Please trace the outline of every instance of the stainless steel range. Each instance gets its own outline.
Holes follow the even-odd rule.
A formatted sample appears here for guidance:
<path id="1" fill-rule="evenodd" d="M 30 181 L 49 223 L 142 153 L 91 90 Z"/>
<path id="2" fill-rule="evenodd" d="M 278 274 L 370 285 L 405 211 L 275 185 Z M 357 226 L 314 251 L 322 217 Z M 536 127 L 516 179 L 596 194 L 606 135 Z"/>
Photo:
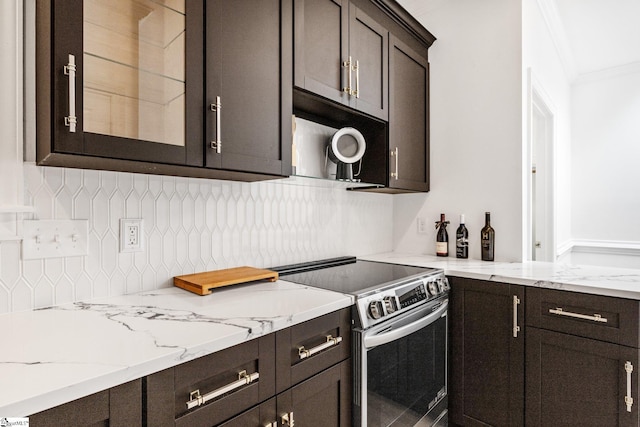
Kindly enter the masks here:
<path id="1" fill-rule="evenodd" d="M 442 270 L 358 260 L 354 258 L 337 258 L 317 262 L 277 268 L 283 280 L 354 295 L 357 299 L 353 315 L 354 425 L 371 427 L 404 426 L 447 426 L 447 314 L 449 285 Z"/>

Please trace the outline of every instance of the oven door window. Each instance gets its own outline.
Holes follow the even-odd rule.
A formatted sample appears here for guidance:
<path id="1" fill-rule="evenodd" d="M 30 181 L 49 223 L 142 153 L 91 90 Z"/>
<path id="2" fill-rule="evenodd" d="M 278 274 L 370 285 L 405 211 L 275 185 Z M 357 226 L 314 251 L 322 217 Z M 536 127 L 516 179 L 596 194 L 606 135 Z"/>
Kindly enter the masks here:
<path id="1" fill-rule="evenodd" d="M 389 426 L 413 426 L 421 420 L 425 422 L 425 417 L 428 413 L 430 418 L 440 414 L 429 414 L 430 410 L 446 396 L 447 317 L 444 316 L 427 326 L 399 339 L 367 350 L 367 423 L 368 427 Z M 425 425 L 431 425 L 428 421 Z"/>

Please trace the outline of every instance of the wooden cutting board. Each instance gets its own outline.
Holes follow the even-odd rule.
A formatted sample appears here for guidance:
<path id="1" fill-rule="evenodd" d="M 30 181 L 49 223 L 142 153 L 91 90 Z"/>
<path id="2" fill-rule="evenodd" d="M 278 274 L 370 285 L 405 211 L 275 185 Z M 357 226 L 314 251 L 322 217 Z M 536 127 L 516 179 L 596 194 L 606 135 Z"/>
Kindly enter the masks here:
<path id="1" fill-rule="evenodd" d="M 214 289 L 225 286 L 244 283 L 261 280 L 277 281 L 278 277 L 278 273 L 270 270 L 253 268 L 253 267 L 244 266 L 233 268 L 192 274 L 179 276 L 174 277 L 174 285 L 181 288 L 200 295 L 206 295 L 211 294 Z"/>

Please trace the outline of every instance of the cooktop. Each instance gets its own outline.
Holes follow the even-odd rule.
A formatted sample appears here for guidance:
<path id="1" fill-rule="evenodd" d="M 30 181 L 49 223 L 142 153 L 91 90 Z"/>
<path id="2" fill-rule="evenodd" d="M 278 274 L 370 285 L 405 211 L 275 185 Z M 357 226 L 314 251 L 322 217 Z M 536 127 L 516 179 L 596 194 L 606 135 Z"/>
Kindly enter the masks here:
<path id="1" fill-rule="evenodd" d="M 307 263 L 271 268 L 271 270 L 278 271 L 281 279 L 287 281 L 357 296 L 361 296 L 369 292 L 380 290 L 395 286 L 397 282 L 416 276 L 422 277 L 440 273 L 441 270 L 436 269 L 360 260 L 353 257 L 344 257 Z"/>

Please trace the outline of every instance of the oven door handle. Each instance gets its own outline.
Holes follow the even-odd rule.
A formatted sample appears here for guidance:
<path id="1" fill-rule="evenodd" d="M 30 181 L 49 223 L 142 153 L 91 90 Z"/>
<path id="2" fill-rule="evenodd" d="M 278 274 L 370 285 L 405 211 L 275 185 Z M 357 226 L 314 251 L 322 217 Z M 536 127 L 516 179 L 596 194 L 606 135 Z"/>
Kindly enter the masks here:
<path id="1" fill-rule="evenodd" d="M 446 299 L 437 309 L 428 315 L 416 321 L 385 333 L 367 336 L 363 336 L 363 343 L 365 348 L 370 348 L 386 344 L 404 337 L 413 333 L 433 323 L 443 316 L 446 312 L 448 307 L 448 299 Z"/>

